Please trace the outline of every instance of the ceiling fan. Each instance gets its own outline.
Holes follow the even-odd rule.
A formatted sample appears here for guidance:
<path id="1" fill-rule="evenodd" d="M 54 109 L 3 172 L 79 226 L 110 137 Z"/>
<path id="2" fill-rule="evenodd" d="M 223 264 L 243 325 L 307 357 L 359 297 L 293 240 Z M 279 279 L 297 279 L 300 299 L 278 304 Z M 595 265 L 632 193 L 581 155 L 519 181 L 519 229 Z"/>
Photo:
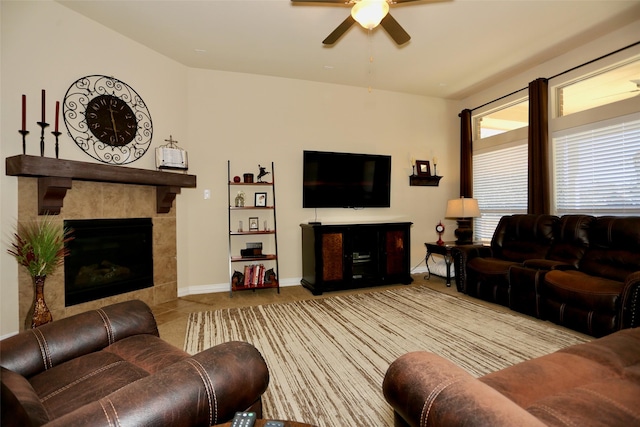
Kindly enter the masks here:
<path id="1" fill-rule="evenodd" d="M 321 42 L 326 45 L 333 45 L 356 21 L 365 28 L 371 30 L 380 24 L 399 46 L 409 41 L 411 37 L 389 13 L 389 6 L 398 3 L 405 3 L 419 0 L 290 0 L 293 2 L 318 3 L 326 3 L 346 5 L 352 5 L 351 14 L 328 36 Z"/>

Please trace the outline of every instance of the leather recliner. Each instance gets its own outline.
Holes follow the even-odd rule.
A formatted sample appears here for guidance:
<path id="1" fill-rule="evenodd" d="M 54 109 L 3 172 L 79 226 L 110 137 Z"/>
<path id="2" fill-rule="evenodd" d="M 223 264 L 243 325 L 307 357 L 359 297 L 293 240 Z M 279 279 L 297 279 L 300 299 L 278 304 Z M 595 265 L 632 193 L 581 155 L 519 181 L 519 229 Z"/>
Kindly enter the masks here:
<path id="1" fill-rule="evenodd" d="M 466 265 L 466 293 L 485 300 L 507 306 L 509 305 L 509 270 L 511 266 L 520 265 L 526 260 L 545 258 L 553 242 L 553 228 L 559 217 L 548 215 L 541 215 L 523 214 L 502 217 L 494 233 L 490 247 L 478 248 L 474 256 L 469 256 Z"/>
<path id="2" fill-rule="evenodd" d="M 579 268 L 579 264 L 587 250 L 589 246 L 589 230 L 596 217 L 586 215 L 563 215 L 554 225 L 554 241 L 545 259 L 533 259 L 525 260 L 522 265 L 515 265 L 510 267 L 509 274 L 510 293 L 509 306 L 512 310 L 537 317 L 542 317 L 540 306 L 540 289 L 546 273 L 551 270 L 574 270 Z"/>
<path id="3" fill-rule="evenodd" d="M 491 247 L 477 245 L 459 246 L 452 250 L 456 264 L 456 279 L 458 288 L 470 295 L 505 305 L 515 310 L 547 320 L 598 337 L 606 335 L 618 330 L 640 326 L 640 216 L 619 217 L 611 216 L 566 215 L 559 218 L 548 215 L 513 215 L 502 218 L 493 236 Z"/>
<path id="4" fill-rule="evenodd" d="M 148 306 L 140 301 L 135 300 L 112 305 L 59 320 L 18 334 L 0 341 L 2 426 L 104 426 L 133 425 L 158 426 L 208 426 L 229 421 L 237 411 L 252 410 L 260 416 L 262 411 L 261 397 L 268 387 L 269 375 L 266 363 L 256 348 L 245 342 L 226 342 L 192 356 L 160 339 L 154 316 Z"/>
<path id="5" fill-rule="evenodd" d="M 640 217 L 622 217 L 604 216 L 595 218 L 589 229 L 589 247 L 580 261 L 578 270 L 550 270 L 544 277 L 541 290 L 541 317 L 561 325 L 598 337 L 606 335 L 623 328 L 636 327 L 640 324 L 640 315 L 638 304 L 640 300 Z"/>

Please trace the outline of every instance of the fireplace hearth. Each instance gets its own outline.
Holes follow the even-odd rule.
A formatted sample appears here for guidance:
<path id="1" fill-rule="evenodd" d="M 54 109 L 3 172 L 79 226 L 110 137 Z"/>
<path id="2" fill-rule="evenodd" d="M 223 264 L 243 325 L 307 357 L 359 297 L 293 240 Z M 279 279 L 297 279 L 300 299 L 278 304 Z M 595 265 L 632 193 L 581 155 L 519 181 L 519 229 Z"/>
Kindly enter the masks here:
<path id="1" fill-rule="evenodd" d="M 73 230 L 73 239 L 66 244 L 70 254 L 64 260 L 65 307 L 154 286 L 153 285 L 153 227 L 151 218 L 126 218 L 122 219 L 99 219 L 65 220 L 63 225 Z"/>

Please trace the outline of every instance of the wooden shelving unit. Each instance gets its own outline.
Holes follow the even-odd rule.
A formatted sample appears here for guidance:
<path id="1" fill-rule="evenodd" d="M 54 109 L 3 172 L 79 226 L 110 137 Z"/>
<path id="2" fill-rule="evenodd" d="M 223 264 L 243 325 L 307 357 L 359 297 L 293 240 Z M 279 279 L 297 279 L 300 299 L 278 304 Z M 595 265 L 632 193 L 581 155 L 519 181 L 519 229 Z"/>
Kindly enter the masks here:
<path id="1" fill-rule="evenodd" d="M 274 288 L 280 293 L 278 276 L 279 268 L 278 262 L 275 181 L 274 162 L 271 163 L 271 182 L 255 182 L 251 183 L 239 182 L 234 182 L 231 177 L 231 162 L 228 160 L 228 200 L 229 260 L 230 296 L 236 291 Z M 240 255 L 235 239 L 243 236 L 254 236 L 262 243 L 269 241 L 273 246 L 274 252 L 256 255 Z M 255 197 L 245 201 L 245 206 L 235 206 L 235 193 L 236 188 L 250 188 L 255 191 L 267 193 L 267 206 L 254 206 Z M 273 226 L 266 230 L 261 226 L 260 221 L 265 221 L 265 217 L 258 219 L 258 229 L 249 229 L 249 224 L 243 224 L 242 230 L 236 225 L 248 215 L 256 215 L 260 213 L 267 213 L 266 221 L 272 220 Z M 242 274 L 243 279 L 247 278 L 248 271 L 247 267 L 257 270 L 258 274 L 254 280 L 238 280 L 238 273 Z"/>

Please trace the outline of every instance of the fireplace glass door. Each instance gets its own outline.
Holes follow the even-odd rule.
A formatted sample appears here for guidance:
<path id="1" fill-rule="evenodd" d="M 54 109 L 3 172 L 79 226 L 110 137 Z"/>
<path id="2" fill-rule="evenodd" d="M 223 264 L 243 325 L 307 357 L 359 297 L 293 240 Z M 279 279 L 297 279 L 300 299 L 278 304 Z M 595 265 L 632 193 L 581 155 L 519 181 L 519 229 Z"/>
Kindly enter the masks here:
<path id="1" fill-rule="evenodd" d="M 152 218 L 127 218 L 118 219 L 64 220 L 65 226 L 73 230 L 72 239 L 67 244 L 70 254 L 64 260 L 65 284 L 65 307 L 81 303 L 142 289 L 153 286 L 153 265 Z"/>

